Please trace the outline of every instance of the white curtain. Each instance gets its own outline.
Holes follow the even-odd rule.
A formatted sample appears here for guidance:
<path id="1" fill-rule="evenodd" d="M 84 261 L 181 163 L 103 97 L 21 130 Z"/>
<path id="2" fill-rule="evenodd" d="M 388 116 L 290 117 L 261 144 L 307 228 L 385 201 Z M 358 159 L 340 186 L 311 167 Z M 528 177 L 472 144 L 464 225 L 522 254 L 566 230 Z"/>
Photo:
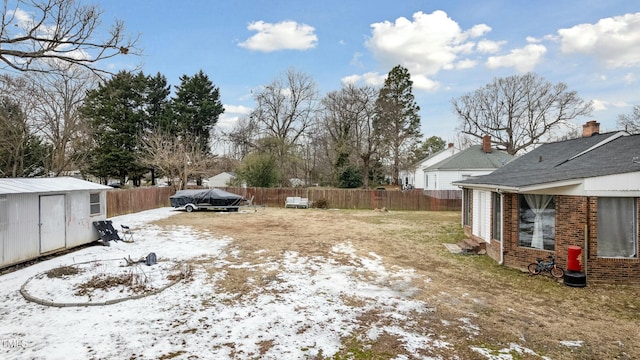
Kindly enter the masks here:
<path id="1" fill-rule="evenodd" d="M 600 197 L 598 200 L 598 235 L 597 252 L 599 257 L 623 257 L 628 258 L 637 256 L 637 236 L 636 217 L 637 215 L 635 198 L 612 198 Z"/>
<path id="2" fill-rule="evenodd" d="M 546 208 L 553 199 L 553 195 L 542 195 L 524 194 L 524 197 L 528 205 L 535 215 L 533 236 L 532 239 L 531 247 L 540 249 L 544 249 L 543 240 L 543 213 Z"/>

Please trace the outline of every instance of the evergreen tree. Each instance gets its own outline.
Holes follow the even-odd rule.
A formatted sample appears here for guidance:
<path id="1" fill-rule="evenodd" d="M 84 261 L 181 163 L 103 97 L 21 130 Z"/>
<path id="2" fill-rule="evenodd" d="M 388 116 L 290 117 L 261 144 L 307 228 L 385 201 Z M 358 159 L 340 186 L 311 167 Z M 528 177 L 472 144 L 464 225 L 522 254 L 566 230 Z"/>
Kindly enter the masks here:
<path id="1" fill-rule="evenodd" d="M 381 146 L 391 158 L 391 172 L 393 184 L 400 184 L 399 175 L 401 167 L 411 160 L 412 155 L 422 135 L 420 131 L 420 117 L 418 113 L 420 109 L 416 103 L 412 91 L 412 83 L 408 69 L 398 65 L 390 71 L 376 101 L 374 127 Z"/>
<path id="2" fill-rule="evenodd" d="M 423 142 L 417 149 L 414 156 L 414 160 L 418 161 L 428 157 L 436 153 L 445 149 L 446 141 L 438 136 L 431 136 Z"/>
<path id="3" fill-rule="evenodd" d="M 219 90 L 201 70 L 192 77 L 183 74 L 180 79 L 181 83 L 176 89 L 176 93 L 173 103 L 172 109 L 177 133 L 181 135 L 195 138 L 202 150 L 206 153 L 210 153 L 210 148 L 209 143 L 211 131 L 224 111 L 220 98 Z"/>
<path id="4" fill-rule="evenodd" d="M 51 151 L 51 147 L 44 144 L 41 138 L 35 134 L 32 128 L 29 124 L 27 115 L 16 100 L 4 96 L 0 98 L 0 128 L 1 132 L 0 141 L 0 177 L 30 177 L 46 175 L 47 165 L 44 161 L 48 158 Z"/>
<path id="5" fill-rule="evenodd" d="M 136 75 L 122 71 L 95 89 L 88 92 L 81 112 L 91 123 L 94 147 L 89 156 L 89 165 L 88 172 L 102 179 L 106 182 L 110 177 L 117 178 L 124 184 L 128 178 L 134 180 L 136 186 L 147 169 L 137 161 L 137 153 L 140 149 L 140 138 L 146 125 L 150 123 L 148 112 L 147 86 L 148 78 L 141 72 Z"/>

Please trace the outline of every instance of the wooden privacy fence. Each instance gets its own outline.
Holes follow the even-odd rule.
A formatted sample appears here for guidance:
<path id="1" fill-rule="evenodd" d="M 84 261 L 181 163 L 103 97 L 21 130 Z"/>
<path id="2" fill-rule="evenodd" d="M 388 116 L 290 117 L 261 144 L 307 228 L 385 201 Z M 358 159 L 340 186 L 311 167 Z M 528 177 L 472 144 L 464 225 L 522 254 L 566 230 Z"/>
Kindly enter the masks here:
<path id="1" fill-rule="evenodd" d="M 254 204 L 275 207 L 283 207 L 287 197 L 294 196 L 304 197 L 316 203 L 320 200 L 326 200 L 328 207 L 346 209 L 372 209 L 385 207 L 390 210 L 452 211 L 460 211 L 462 190 L 437 190 L 433 191 L 415 190 L 408 190 L 404 191 L 392 190 L 341 189 L 309 188 L 257 188 L 253 187 L 243 188 L 228 187 L 223 190 L 242 195 L 248 199 L 254 197 Z"/>
<path id="2" fill-rule="evenodd" d="M 116 189 L 107 191 L 107 217 L 111 217 L 126 214 L 162 207 L 170 206 L 169 197 L 175 193 L 174 187 L 148 187 L 144 188 L 122 189 Z"/>
<path id="3" fill-rule="evenodd" d="M 283 207 L 287 197 L 296 196 L 308 198 L 312 202 L 326 201 L 327 206 L 331 208 L 352 209 L 372 209 L 385 207 L 390 210 L 452 211 L 460 211 L 462 190 L 448 190 L 434 191 L 412 190 L 401 191 L 393 190 L 386 191 L 378 190 L 350 189 L 300 188 L 260 188 L 252 187 L 244 188 L 228 187 L 223 189 L 230 192 L 241 195 L 248 199 L 252 197 L 254 205 L 262 205 L 270 207 Z M 170 206 L 169 197 L 176 192 L 172 187 L 149 187 L 147 188 L 121 189 L 108 190 L 107 195 L 107 217 L 127 214 L 162 207 Z"/>

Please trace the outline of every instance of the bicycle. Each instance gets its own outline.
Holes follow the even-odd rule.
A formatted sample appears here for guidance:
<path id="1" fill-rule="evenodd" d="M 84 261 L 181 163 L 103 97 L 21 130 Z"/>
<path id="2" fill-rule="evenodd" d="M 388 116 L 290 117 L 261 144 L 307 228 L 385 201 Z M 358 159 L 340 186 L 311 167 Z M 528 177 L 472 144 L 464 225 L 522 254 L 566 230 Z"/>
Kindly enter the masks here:
<path id="1" fill-rule="evenodd" d="M 543 272 L 548 271 L 554 278 L 558 279 L 564 277 L 564 270 L 555 263 L 555 255 L 549 255 L 550 261 L 545 261 L 541 258 L 536 258 L 536 263 L 532 263 L 528 265 L 528 269 L 529 273 L 533 275 L 537 275 Z"/>

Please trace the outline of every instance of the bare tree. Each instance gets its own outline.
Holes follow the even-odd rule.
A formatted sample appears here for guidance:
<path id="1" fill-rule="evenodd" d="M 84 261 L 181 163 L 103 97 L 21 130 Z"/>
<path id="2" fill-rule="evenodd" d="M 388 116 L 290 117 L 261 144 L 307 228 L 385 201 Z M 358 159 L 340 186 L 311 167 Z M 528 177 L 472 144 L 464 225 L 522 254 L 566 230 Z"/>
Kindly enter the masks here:
<path id="1" fill-rule="evenodd" d="M 575 91 L 569 91 L 565 83 L 551 84 L 543 78 L 533 73 L 522 74 L 496 79 L 491 83 L 473 92 L 452 100 L 454 111 L 461 122 L 459 130 L 464 133 L 480 139 L 485 135 L 490 135 L 492 143 L 505 148 L 508 153 L 514 155 L 519 151 L 539 142 L 551 131 L 578 117 L 591 115 L 591 103 L 581 99 Z"/>
<path id="2" fill-rule="evenodd" d="M 98 80 L 95 74 L 85 68 L 63 64 L 55 73 L 33 73 L 28 75 L 28 79 L 33 84 L 34 90 L 33 94 L 35 98 L 33 114 L 34 122 L 47 143 L 51 146 L 50 170 L 56 177 L 66 171 L 75 170 L 86 154 L 89 147 L 88 139 L 89 125 L 81 115 L 79 109 L 83 102 L 87 91 L 95 86 Z"/>
<path id="3" fill-rule="evenodd" d="M 262 137 L 269 140 L 263 142 L 274 154 L 279 167 L 283 173 L 283 183 L 290 177 L 296 176 L 297 165 L 292 153 L 312 122 L 317 110 L 317 87 L 315 81 L 306 74 L 290 69 L 284 76 L 274 81 L 255 94 L 256 107 L 251 116 L 261 128 Z"/>
<path id="4" fill-rule="evenodd" d="M 201 177 L 209 169 L 215 166 L 215 156 L 206 153 L 199 145 L 195 139 L 180 138 L 160 131 L 154 131 L 142 140 L 143 145 L 141 153 L 139 155 L 139 160 L 146 165 L 157 169 L 172 181 L 172 185 L 178 189 L 185 189 L 187 183 L 190 177 Z M 174 182 L 177 178 L 178 183 Z"/>
<path id="5" fill-rule="evenodd" d="M 632 113 L 626 114 L 622 114 L 618 116 L 618 125 L 622 128 L 631 133 L 640 133 L 640 106 L 637 105 L 633 107 Z"/>
<path id="6" fill-rule="evenodd" d="M 259 130 L 258 125 L 255 119 L 251 117 L 241 117 L 230 131 L 222 132 L 223 136 L 226 140 L 228 147 L 226 155 L 233 159 L 240 160 L 244 159 L 250 152 L 256 148 L 256 140 L 259 135 Z"/>
<path id="7" fill-rule="evenodd" d="M 4 0 L 0 25 L 0 61 L 10 68 L 20 71 L 50 72 L 55 70 L 52 64 L 60 62 L 79 65 L 97 73 L 108 73 L 96 66 L 99 61 L 112 58 L 121 54 L 131 54 L 139 52 L 135 47 L 137 39 L 127 37 L 124 32 L 124 23 L 117 20 L 103 38 L 99 38 L 102 11 L 97 5 L 91 4 L 85 5 L 75 0 L 20 0 L 12 1 Z"/>
<path id="8" fill-rule="evenodd" d="M 363 187 L 368 188 L 369 184 L 369 171 L 372 158 L 377 150 L 377 142 L 374 132 L 373 123 L 375 112 L 375 102 L 379 91 L 369 86 L 361 87 L 351 84 L 346 84 L 341 90 L 328 93 L 322 101 L 324 108 L 323 124 L 329 136 L 330 142 L 329 146 L 334 165 L 338 167 L 344 165 L 345 159 L 354 156 L 362 172 L 362 181 Z"/>

